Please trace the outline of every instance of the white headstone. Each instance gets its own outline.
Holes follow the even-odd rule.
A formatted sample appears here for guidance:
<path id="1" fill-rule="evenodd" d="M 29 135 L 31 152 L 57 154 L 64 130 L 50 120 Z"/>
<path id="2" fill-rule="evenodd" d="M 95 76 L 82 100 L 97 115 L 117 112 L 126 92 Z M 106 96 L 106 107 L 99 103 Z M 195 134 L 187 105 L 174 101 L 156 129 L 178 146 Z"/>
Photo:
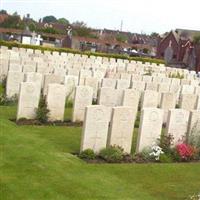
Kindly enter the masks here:
<path id="1" fill-rule="evenodd" d="M 136 114 L 133 109 L 132 107 L 122 106 L 120 107 L 114 107 L 112 110 L 111 125 L 109 133 L 108 141 L 108 145 L 115 145 L 119 146 L 123 148 L 124 152 L 129 153 L 131 152 L 132 138 L 134 126 L 134 119 L 136 118 Z"/>
<path id="2" fill-rule="evenodd" d="M 137 145 L 136 150 L 137 153 L 140 152 L 146 148 L 148 148 L 156 144 L 159 138 L 160 139 L 162 128 L 163 120 L 163 112 L 161 109 L 153 108 L 144 108 L 141 113 L 140 124 L 137 141 Z"/>
<path id="3" fill-rule="evenodd" d="M 92 106 L 87 106 L 85 110 L 85 114 L 83 127 L 81 141 L 81 151 L 83 151 L 87 149 L 91 149 L 95 151 L 94 152 L 98 153 L 101 149 L 106 147 L 107 138 L 109 122 L 110 121 L 109 117 L 110 117 L 109 109 L 107 107 L 99 105 L 90 105 Z"/>
<path id="4" fill-rule="evenodd" d="M 46 101 L 47 99 L 47 108 L 50 110 L 49 115 L 49 121 L 63 121 L 64 119 L 65 101 L 65 86 L 60 84 L 49 84 L 48 87 Z"/>
<path id="5" fill-rule="evenodd" d="M 149 107 L 152 108 L 156 108 L 158 105 L 158 96 L 159 96 L 158 92 L 151 90 L 146 90 L 146 91 L 142 93 L 141 108 L 145 108 Z"/>
<path id="6" fill-rule="evenodd" d="M 93 89 L 91 87 L 87 86 L 77 86 L 75 90 L 75 96 L 74 100 L 73 109 L 72 121 L 75 122 L 80 122 L 84 120 L 85 108 L 87 106 L 92 105 L 93 93 Z"/>
<path id="7" fill-rule="evenodd" d="M 188 128 L 189 115 L 189 111 L 188 111 L 181 109 L 171 109 L 169 112 L 168 118 L 166 131 L 167 135 L 172 135 L 174 138 L 174 145 L 175 145 L 179 142 L 187 138 L 186 137 L 186 136 Z"/>
<path id="8" fill-rule="evenodd" d="M 10 71 L 8 73 L 6 85 L 6 95 L 9 99 L 10 98 L 14 96 L 19 94 L 20 83 L 23 82 L 24 78 L 24 74 L 22 72 L 18 72 Z"/>
<path id="9" fill-rule="evenodd" d="M 31 82 L 22 82 L 20 85 L 20 90 L 18 104 L 17 116 L 17 120 L 21 118 L 32 119 L 34 119 L 36 116 L 36 110 L 38 107 L 40 96 L 40 87 L 37 83 Z"/>

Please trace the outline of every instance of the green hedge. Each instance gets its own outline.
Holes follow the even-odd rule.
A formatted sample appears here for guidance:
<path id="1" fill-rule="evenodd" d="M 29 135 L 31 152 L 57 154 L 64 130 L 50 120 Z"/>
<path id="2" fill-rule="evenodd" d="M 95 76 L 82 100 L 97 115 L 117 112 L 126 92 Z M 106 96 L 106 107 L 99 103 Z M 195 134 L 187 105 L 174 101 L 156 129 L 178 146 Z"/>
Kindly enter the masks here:
<path id="1" fill-rule="evenodd" d="M 70 53 L 77 54 L 86 55 L 91 56 L 91 55 L 103 57 L 119 59 L 126 59 L 131 60 L 140 61 L 144 63 L 147 62 L 159 64 L 163 64 L 165 63 L 164 60 L 150 58 L 138 57 L 130 57 L 125 55 L 117 54 L 113 54 L 88 52 L 83 52 L 78 50 L 67 48 L 56 48 L 39 46 L 22 44 L 21 43 L 4 41 L 5 40 L 0 40 L 0 46 L 6 46 L 10 49 L 12 49 L 12 47 L 25 48 L 35 49 L 40 50 L 43 52 L 45 51 L 49 51 L 53 52 L 53 51 Z"/>

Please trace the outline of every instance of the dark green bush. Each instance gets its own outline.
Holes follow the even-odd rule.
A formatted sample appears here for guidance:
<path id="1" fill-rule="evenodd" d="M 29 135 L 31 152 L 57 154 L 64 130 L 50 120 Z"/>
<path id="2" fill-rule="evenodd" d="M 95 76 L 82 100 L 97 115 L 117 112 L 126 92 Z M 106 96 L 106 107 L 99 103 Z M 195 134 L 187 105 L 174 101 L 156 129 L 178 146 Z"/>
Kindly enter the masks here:
<path id="1" fill-rule="evenodd" d="M 1 95 L 0 93 L 0 105 L 3 106 L 7 106 L 16 105 L 17 103 L 17 96 L 14 96 L 10 98 L 7 98 L 6 94 L 2 93 Z"/>
<path id="2" fill-rule="evenodd" d="M 144 148 L 140 153 L 136 154 L 135 158 L 136 160 L 136 162 L 150 162 L 155 161 L 155 158 L 154 157 L 150 155 L 151 150 L 148 146 L 147 148 Z"/>
<path id="3" fill-rule="evenodd" d="M 108 162 L 112 163 L 117 162 L 119 162 L 123 160 L 123 149 L 117 146 L 110 146 L 110 147 L 102 149 L 99 154 L 99 157 L 107 161 Z"/>
<path id="4" fill-rule="evenodd" d="M 161 154 L 160 157 L 160 159 L 159 159 L 161 163 L 169 163 L 173 162 L 173 158 L 172 158 L 171 154 Z"/>
<path id="5" fill-rule="evenodd" d="M 47 107 L 46 100 L 44 96 L 41 96 L 40 100 L 39 105 L 36 111 L 36 119 L 42 123 L 46 123 L 48 121 L 48 117 L 49 109 Z"/>
<path id="6" fill-rule="evenodd" d="M 159 140 L 159 146 L 161 147 L 165 154 L 170 154 L 172 153 L 172 149 L 171 147 L 173 143 L 174 138 L 173 135 L 165 135 L 163 134 Z"/>
<path id="7" fill-rule="evenodd" d="M 79 157 L 83 159 L 94 160 L 96 156 L 95 155 L 94 151 L 91 149 L 87 149 L 83 151 L 82 151 L 79 156 Z"/>

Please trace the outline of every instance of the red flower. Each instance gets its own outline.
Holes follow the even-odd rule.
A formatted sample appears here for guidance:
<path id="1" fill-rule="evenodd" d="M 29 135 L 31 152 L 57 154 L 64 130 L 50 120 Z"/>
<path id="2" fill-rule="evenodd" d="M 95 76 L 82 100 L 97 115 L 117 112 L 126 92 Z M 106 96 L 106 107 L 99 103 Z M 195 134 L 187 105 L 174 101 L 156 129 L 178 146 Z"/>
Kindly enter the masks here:
<path id="1" fill-rule="evenodd" d="M 176 147 L 176 149 L 179 155 L 182 159 L 188 159 L 192 158 L 195 152 L 195 148 L 187 144 L 183 143 L 182 144 L 178 144 Z"/>

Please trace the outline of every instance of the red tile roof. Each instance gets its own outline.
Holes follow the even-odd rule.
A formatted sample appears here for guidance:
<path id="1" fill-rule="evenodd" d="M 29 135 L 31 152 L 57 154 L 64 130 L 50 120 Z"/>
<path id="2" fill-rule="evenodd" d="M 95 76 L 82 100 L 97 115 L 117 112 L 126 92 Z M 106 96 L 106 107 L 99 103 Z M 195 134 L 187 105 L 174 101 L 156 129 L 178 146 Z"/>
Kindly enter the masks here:
<path id="1" fill-rule="evenodd" d="M 7 19 L 9 15 L 5 14 L 0 14 L 0 23 L 4 22 L 5 20 L 6 19 Z"/>

